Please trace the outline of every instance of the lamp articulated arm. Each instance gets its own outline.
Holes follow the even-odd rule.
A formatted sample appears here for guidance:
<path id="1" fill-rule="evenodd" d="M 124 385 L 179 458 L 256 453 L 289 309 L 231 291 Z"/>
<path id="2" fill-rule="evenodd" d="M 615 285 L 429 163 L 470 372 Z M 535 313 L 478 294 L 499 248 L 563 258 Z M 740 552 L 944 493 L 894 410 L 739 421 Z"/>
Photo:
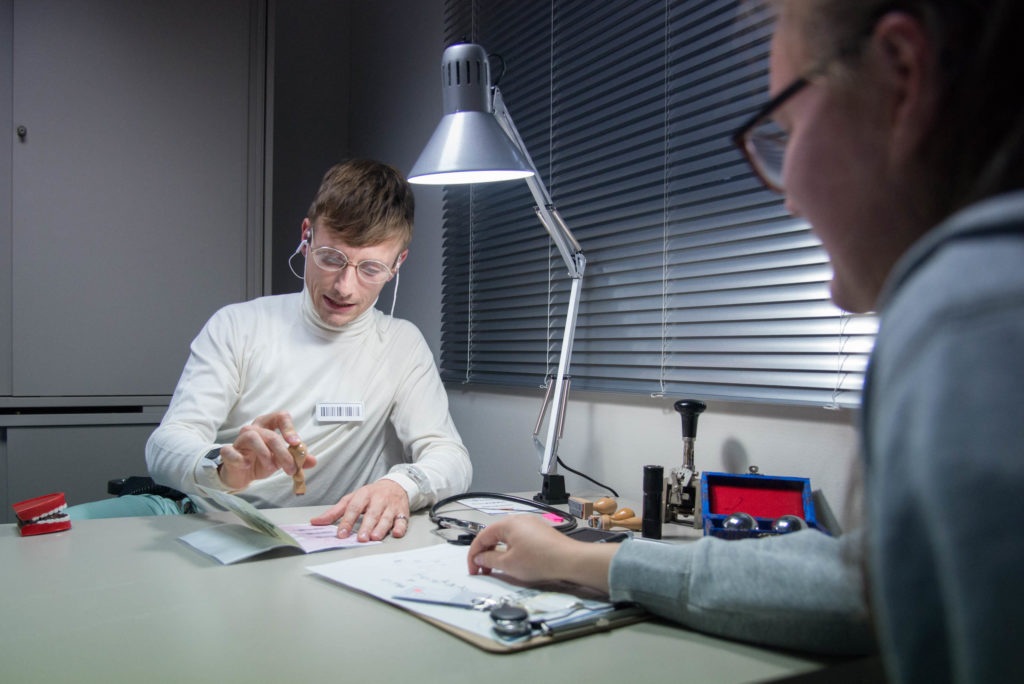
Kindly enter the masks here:
<path id="1" fill-rule="evenodd" d="M 544 490 L 534 498 L 551 503 L 564 503 L 567 499 L 562 478 L 557 475 L 557 448 L 563 432 L 565 407 L 571 382 L 569 370 L 581 293 L 581 283 L 586 265 L 586 259 L 579 244 L 559 214 L 514 123 L 499 90 L 495 85 L 492 89 L 492 110 L 501 128 L 516 145 L 535 173 L 525 179 L 536 204 L 535 211 L 539 219 L 554 242 L 566 266 L 572 281 L 557 372 L 553 380 L 553 391 L 550 383 L 534 431 L 534 442 L 542 458 L 540 471 L 544 478 Z M 543 443 L 537 437 L 550 407 L 546 438 Z"/>
<path id="2" fill-rule="evenodd" d="M 511 117 L 498 87 L 492 86 L 492 103 L 493 113 L 502 129 L 517 146 L 534 173 L 525 179 L 535 202 L 535 212 L 554 242 L 567 267 L 569 275 L 573 277 L 582 277 L 585 267 L 585 259 L 580 245 L 567 226 L 555 207 L 549 193 L 541 180 L 540 175 Z"/>

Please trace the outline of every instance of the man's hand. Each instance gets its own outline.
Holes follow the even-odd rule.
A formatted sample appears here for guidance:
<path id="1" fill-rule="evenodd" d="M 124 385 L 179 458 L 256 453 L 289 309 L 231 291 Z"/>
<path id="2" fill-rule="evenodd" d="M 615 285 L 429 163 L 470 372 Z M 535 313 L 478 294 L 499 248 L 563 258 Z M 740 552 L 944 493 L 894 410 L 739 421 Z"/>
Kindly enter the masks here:
<path id="1" fill-rule="evenodd" d="M 566 537 L 537 515 L 527 514 L 509 516 L 487 526 L 475 537 L 467 553 L 469 574 L 489 574 L 495 569 L 513 578 L 527 582 L 539 582 L 556 580 L 568 580 L 608 592 L 608 573 L 612 557 L 619 547 L 618 544 L 583 543 Z"/>
<path id="2" fill-rule="evenodd" d="M 338 521 L 338 538 L 346 538 L 351 534 L 357 519 L 362 515 L 363 519 L 359 527 L 357 538 L 360 542 L 382 540 L 390 531 L 393 537 L 398 538 L 404 536 L 408 529 L 409 503 L 408 497 L 404 489 L 393 480 L 383 479 L 366 485 L 347 495 L 323 514 L 309 520 L 314 525 L 327 525 Z"/>
<path id="3" fill-rule="evenodd" d="M 219 476 L 224 485 L 235 491 L 244 489 L 253 481 L 265 478 L 280 469 L 290 476 L 296 473 L 295 460 L 287 448 L 302 442 L 294 427 L 289 412 L 279 412 L 257 417 L 251 425 L 242 427 L 238 436 L 231 445 L 224 445 L 220 451 L 222 464 L 218 471 Z M 315 457 L 307 452 L 303 470 L 317 465 Z"/>

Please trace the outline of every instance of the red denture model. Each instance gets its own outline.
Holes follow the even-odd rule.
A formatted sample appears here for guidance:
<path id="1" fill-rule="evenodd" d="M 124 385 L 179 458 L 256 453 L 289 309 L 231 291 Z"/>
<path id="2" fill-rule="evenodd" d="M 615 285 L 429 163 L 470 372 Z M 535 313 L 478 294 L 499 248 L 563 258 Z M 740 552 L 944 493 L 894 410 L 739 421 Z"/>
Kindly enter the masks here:
<path id="1" fill-rule="evenodd" d="M 70 519 L 66 511 L 67 507 L 64 493 L 55 493 L 12 504 L 17 517 L 21 535 L 28 536 L 50 533 L 70 529 L 71 525 Z"/>

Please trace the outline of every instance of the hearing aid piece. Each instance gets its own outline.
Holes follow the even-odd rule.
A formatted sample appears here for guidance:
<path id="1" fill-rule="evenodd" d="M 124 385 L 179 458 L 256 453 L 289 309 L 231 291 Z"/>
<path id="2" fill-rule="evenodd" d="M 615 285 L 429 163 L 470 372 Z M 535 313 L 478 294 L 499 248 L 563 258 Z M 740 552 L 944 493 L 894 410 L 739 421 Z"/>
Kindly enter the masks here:
<path id="1" fill-rule="evenodd" d="M 70 529 L 71 525 L 70 519 L 66 511 L 67 507 L 64 493 L 53 493 L 13 504 L 13 508 L 18 519 L 18 524 L 21 536 L 30 536 L 51 533 Z"/>
<path id="2" fill-rule="evenodd" d="M 612 514 L 617 508 L 617 502 L 614 498 L 608 497 L 602 497 L 593 502 L 593 510 L 597 513 L 607 515 Z"/>
<path id="3" fill-rule="evenodd" d="M 304 495 L 306 492 L 304 471 L 302 467 L 306 458 L 307 452 L 304 443 L 300 442 L 287 448 L 292 456 L 296 466 L 296 471 L 293 477 L 293 494 L 298 495 Z"/>

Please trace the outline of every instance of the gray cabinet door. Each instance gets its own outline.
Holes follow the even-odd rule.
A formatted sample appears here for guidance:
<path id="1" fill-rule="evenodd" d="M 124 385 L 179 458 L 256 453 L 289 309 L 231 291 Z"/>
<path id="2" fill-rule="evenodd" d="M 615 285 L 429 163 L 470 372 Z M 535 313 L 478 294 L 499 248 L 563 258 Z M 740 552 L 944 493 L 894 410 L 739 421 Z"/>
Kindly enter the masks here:
<path id="1" fill-rule="evenodd" d="M 10 523 L 16 521 L 11 504 L 53 492 L 64 493 L 68 505 L 75 505 L 108 498 L 107 484 L 110 479 L 147 474 L 144 452 L 146 442 L 156 423 L 141 424 L 51 425 L 6 428 L 8 460 L 6 471 L 6 485 L 0 495 L 0 503 L 8 502 L 0 508 L 0 522 Z"/>
<path id="2" fill-rule="evenodd" d="M 13 141 L 16 135 L 11 112 L 12 98 L 12 58 L 11 49 L 0 49 L 0 131 L 4 133 L 0 137 L 0 396 L 9 395 L 11 391 L 11 305 L 12 293 L 11 270 L 11 192 L 12 188 L 11 159 Z M 11 0 L 0 0 L 0 46 L 11 46 L 13 41 L 13 21 Z"/>
<path id="3" fill-rule="evenodd" d="M 253 214 L 263 161 L 261 119 L 252 116 L 254 84 L 263 83 L 262 61 L 252 58 L 264 26 L 256 0 L 13 0 L 13 125 L 24 130 L 12 138 L 11 319 L 11 395 L 18 396 L 123 395 L 168 395 L 172 391 L 188 352 L 188 344 L 211 313 L 222 305 L 250 297 L 253 264 L 259 265 L 260 217 Z"/>

